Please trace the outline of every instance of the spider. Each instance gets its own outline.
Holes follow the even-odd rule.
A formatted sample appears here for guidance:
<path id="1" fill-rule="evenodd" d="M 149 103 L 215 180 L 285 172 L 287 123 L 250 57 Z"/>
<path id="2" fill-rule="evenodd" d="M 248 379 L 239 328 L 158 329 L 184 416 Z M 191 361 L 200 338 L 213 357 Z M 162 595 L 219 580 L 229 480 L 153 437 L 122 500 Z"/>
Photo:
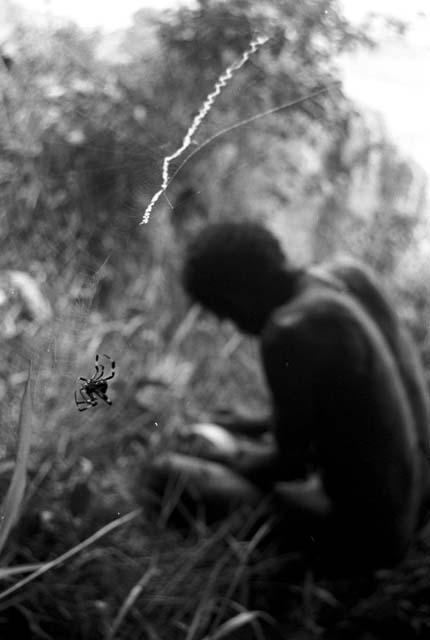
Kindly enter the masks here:
<path id="1" fill-rule="evenodd" d="M 104 371 L 105 367 L 99 362 L 99 355 L 96 353 L 95 364 L 95 372 L 91 378 L 80 377 L 79 380 L 84 381 L 79 390 L 82 400 L 78 400 L 76 389 L 75 392 L 75 402 L 79 411 L 84 411 L 89 408 L 97 406 L 98 402 L 97 401 L 96 396 L 105 401 L 109 406 L 113 403 L 107 396 L 108 385 L 107 381 L 113 378 L 115 374 L 115 361 L 105 354 L 103 354 L 105 358 L 111 360 L 111 374 L 104 378 Z M 81 408 L 80 405 L 86 405 Z"/>

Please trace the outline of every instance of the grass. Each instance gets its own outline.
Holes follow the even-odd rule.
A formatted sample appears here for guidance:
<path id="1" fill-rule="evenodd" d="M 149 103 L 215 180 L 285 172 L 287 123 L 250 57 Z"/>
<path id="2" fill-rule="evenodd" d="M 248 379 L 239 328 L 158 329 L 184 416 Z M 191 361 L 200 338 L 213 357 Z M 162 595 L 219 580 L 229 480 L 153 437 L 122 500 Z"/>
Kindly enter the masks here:
<path id="1" fill-rule="evenodd" d="M 244 526 L 229 521 L 214 531 L 201 525 L 189 535 L 179 534 L 135 509 L 139 499 L 136 481 L 149 451 L 165 447 L 178 427 L 211 411 L 209 405 L 223 404 L 244 395 L 241 386 L 254 378 L 257 386 L 261 375 L 254 365 L 255 346 L 241 339 L 228 327 L 221 328 L 220 336 L 214 340 L 214 321 L 201 317 L 196 308 L 178 310 L 178 320 L 174 323 L 164 299 L 168 295 L 155 275 L 140 295 L 153 301 L 153 314 L 127 310 L 125 303 L 135 303 L 138 285 L 133 281 L 126 292 L 117 316 L 130 317 L 126 322 L 102 318 L 100 312 L 87 306 L 76 308 L 59 295 L 53 317 L 66 319 L 59 327 L 54 322 L 33 336 L 32 353 L 42 350 L 33 388 L 35 433 L 33 451 L 28 465 L 29 481 L 19 520 L 4 550 L 0 583 L 0 629 L 5 637 L 21 624 L 23 637 L 119 638 L 133 637 L 139 632 L 163 638 L 168 627 L 170 637 L 194 637 L 201 637 L 209 616 L 213 628 L 220 628 L 218 638 L 247 625 L 258 628 L 261 613 L 249 613 L 245 604 L 230 605 L 225 593 L 227 584 L 232 595 L 247 579 L 247 566 L 235 566 L 237 551 L 233 546 L 235 531 Z M 118 373 L 110 389 L 114 407 L 103 406 L 79 414 L 74 406 L 73 392 L 77 375 L 87 375 L 92 369 L 94 352 L 113 354 L 118 362 Z M 7 389 L 7 399 L 18 404 L 24 376 L 19 384 Z M 203 353 L 207 346 L 215 361 L 212 368 L 206 358 L 194 359 L 196 349 Z M 236 382 L 219 394 L 218 389 L 230 375 Z M 47 344 L 55 344 L 55 359 L 42 348 Z M 9 356 L 11 363 L 16 358 L 16 341 L 12 341 Z M 11 465 L 7 466 L 3 478 L 4 484 L 10 481 Z M 202 596 L 196 612 L 195 594 Z M 242 372 L 236 377 L 232 374 L 235 367 Z M 22 353 L 28 353 L 28 346 L 22 344 Z M 202 594 L 201 583 L 207 585 Z"/>
<path id="2" fill-rule="evenodd" d="M 37 437 L 29 463 L 29 481 L 20 519 L 3 551 L 0 579 L 0 637 L 47 638 L 183 638 L 189 640 L 205 638 L 362 637 L 386 638 L 399 627 L 405 638 L 426 638 L 430 622 L 428 603 L 430 533 L 418 540 L 406 561 L 394 572 L 381 572 L 360 581 L 313 578 L 295 554 L 282 554 L 270 538 L 271 522 L 259 523 L 252 514 L 239 514 L 211 527 L 198 519 L 188 530 L 177 530 L 147 509 L 140 509 L 141 489 L 136 483 L 149 453 L 168 447 L 177 429 L 220 405 L 239 402 L 262 406 L 265 400 L 254 344 L 238 337 L 230 327 L 219 327 L 194 309 L 181 309 L 181 318 L 172 323 L 163 304 L 157 304 L 158 318 L 136 314 L 124 323 L 100 318 L 100 312 L 89 309 L 81 339 L 88 347 L 76 355 L 75 365 L 82 374 L 92 370 L 88 356 L 96 350 L 119 356 L 118 374 L 111 388 L 114 407 L 100 406 L 79 415 L 73 404 L 73 385 L 62 374 L 36 385 L 47 397 L 39 401 Z M 61 374 L 61 362 L 70 362 L 65 351 L 58 350 L 58 365 L 49 370 Z M 135 297 L 135 282 L 123 296 L 130 306 Z M 167 294 L 159 290 L 145 292 L 154 300 Z M 174 494 L 167 497 L 166 510 L 173 509 Z M 4 483 L 11 475 L 10 465 L 3 475 Z M 39 408 L 48 401 L 49 415 Z M 120 312 L 130 316 L 123 304 Z"/>
<path id="3" fill-rule="evenodd" d="M 19 419 L 17 441 L 18 439 L 17 453 L 14 470 L 7 493 L 0 508 L 0 554 L 5 544 L 9 534 L 17 519 L 24 495 L 26 484 L 27 465 L 30 451 L 32 432 L 32 422 L 31 381 L 31 362 L 29 366 L 28 376 L 22 399 Z"/>

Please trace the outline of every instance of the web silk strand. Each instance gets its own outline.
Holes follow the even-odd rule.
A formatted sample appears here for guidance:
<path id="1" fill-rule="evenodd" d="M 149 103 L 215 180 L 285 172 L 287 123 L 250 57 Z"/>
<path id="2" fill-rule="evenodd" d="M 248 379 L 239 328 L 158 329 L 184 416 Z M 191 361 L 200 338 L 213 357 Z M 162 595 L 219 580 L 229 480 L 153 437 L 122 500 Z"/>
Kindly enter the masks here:
<path id="1" fill-rule="evenodd" d="M 194 135 L 210 111 L 216 99 L 221 93 L 222 90 L 232 78 L 235 72 L 239 70 L 248 60 L 251 55 L 256 52 L 258 48 L 267 42 L 268 38 L 257 38 L 250 43 L 249 47 L 242 55 L 241 59 L 228 67 L 221 75 L 218 79 L 213 90 L 207 97 L 201 108 L 186 133 L 181 146 L 171 155 L 164 158 L 162 169 L 162 180 L 160 188 L 153 196 L 150 202 L 146 208 L 142 219 L 140 225 L 149 223 L 151 213 L 156 203 L 166 190 L 170 181 L 169 171 L 171 162 L 178 158 L 191 144 Z"/>

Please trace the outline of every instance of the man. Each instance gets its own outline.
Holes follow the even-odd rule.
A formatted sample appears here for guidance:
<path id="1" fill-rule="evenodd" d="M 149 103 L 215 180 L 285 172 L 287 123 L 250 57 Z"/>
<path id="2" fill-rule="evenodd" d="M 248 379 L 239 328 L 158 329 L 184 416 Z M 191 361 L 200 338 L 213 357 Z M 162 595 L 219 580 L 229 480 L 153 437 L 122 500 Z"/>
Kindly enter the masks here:
<path id="1" fill-rule="evenodd" d="M 289 264 L 276 238 L 263 226 L 249 222 L 213 224 L 202 231 L 189 246 L 183 273 L 184 286 L 190 296 L 219 317 L 231 319 L 243 332 L 260 337 L 262 361 L 273 404 L 272 425 L 275 447 L 268 455 L 257 456 L 255 465 L 246 456 L 226 457 L 226 463 L 255 486 L 265 490 L 275 487 L 287 522 L 299 517 L 307 523 L 309 535 L 318 539 L 322 548 L 336 555 L 341 562 L 346 559 L 377 566 L 393 563 L 402 557 L 421 520 L 429 495 L 430 438 L 427 395 L 423 372 L 413 344 L 375 280 L 364 268 L 351 262 L 336 262 L 309 269 L 297 269 Z"/>

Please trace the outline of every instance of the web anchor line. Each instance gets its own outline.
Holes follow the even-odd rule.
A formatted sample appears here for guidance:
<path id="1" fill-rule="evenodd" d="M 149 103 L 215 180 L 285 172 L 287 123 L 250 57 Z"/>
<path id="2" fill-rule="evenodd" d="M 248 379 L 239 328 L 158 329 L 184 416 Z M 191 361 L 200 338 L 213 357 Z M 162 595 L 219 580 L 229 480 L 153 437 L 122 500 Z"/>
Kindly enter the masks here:
<path id="1" fill-rule="evenodd" d="M 169 171 L 171 162 L 179 157 L 193 142 L 193 137 L 201 124 L 210 111 L 216 99 L 220 94 L 222 89 L 233 76 L 234 72 L 241 68 L 256 50 L 268 41 L 268 36 L 251 41 L 249 48 L 243 54 L 239 61 L 229 66 L 216 82 L 214 90 L 209 94 L 197 115 L 194 119 L 185 136 L 182 145 L 171 155 L 163 159 L 162 180 L 160 188 L 153 196 L 145 211 L 142 219 L 139 225 L 148 224 L 153 208 L 163 194 L 169 205 L 173 209 L 166 192 L 171 183 L 184 166 L 193 156 L 218 138 L 239 128 L 253 123 L 259 119 L 299 105 L 303 103 L 340 86 L 342 82 L 336 81 L 301 97 L 257 114 L 223 129 L 206 140 L 188 154 L 176 169 L 171 177 Z"/>
<path id="2" fill-rule="evenodd" d="M 145 211 L 140 225 L 148 223 L 152 211 L 159 198 L 165 193 L 170 181 L 169 170 L 171 162 L 180 156 L 192 143 L 192 138 L 210 111 L 216 99 L 221 93 L 222 90 L 232 78 L 234 73 L 240 69 L 247 61 L 252 54 L 256 52 L 259 48 L 268 41 L 268 37 L 259 37 L 251 42 L 248 49 L 244 52 L 239 60 L 228 67 L 221 75 L 218 79 L 213 90 L 207 97 L 201 108 L 195 117 L 186 134 L 180 147 L 172 154 L 164 158 L 162 172 L 162 180 L 160 188 L 153 196 Z"/>

